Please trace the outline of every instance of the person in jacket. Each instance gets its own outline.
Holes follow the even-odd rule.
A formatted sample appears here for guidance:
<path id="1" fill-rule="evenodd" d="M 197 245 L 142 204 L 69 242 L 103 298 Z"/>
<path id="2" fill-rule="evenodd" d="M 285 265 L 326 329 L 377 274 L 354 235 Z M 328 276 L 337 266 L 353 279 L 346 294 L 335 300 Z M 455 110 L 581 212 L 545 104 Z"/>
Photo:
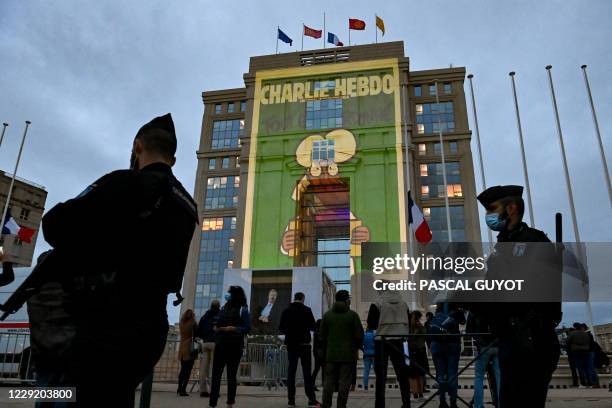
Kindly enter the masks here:
<path id="1" fill-rule="evenodd" d="M 422 398 L 425 391 L 425 373 L 428 368 L 428 361 L 426 349 L 426 330 L 421 322 L 422 314 L 420 311 L 416 310 L 412 312 L 410 320 L 410 334 L 418 335 L 410 338 L 409 343 L 410 359 L 411 363 L 408 369 L 410 388 L 414 398 Z"/>
<path id="2" fill-rule="evenodd" d="M 497 343 L 492 336 L 482 335 L 473 337 L 478 357 L 475 364 L 473 408 L 484 408 L 484 394 L 483 390 L 485 373 L 494 378 L 489 377 L 489 384 L 495 384 L 490 389 L 492 400 L 495 402 L 499 400 L 500 379 L 500 375 Z M 466 323 L 466 333 L 491 333 L 489 321 L 485 315 L 469 312 Z M 487 371 L 488 365 L 492 365 L 492 370 Z"/>
<path id="3" fill-rule="evenodd" d="M 244 290 L 239 286 L 230 286 L 225 296 L 226 304 L 221 308 L 215 327 L 215 350 L 213 361 L 211 388 L 209 403 L 209 407 L 216 407 L 219 397 L 222 373 L 227 366 L 227 407 L 232 408 L 235 402 L 237 383 L 237 373 L 244 347 L 244 338 L 250 331 L 250 319 Z"/>
<path id="4" fill-rule="evenodd" d="M 216 325 L 220 308 L 220 304 L 219 300 L 215 299 L 210 303 L 210 308 L 201 318 L 198 325 L 197 337 L 201 340 L 200 373 L 200 397 L 209 397 L 210 395 L 208 391 L 208 381 L 211 363 L 214 355 L 215 339 L 215 335 L 214 326 Z"/>
<path id="5" fill-rule="evenodd" d="M 363 386 L 364 390 L 369 391 L 369 378 L 370 370 L 374 363 L 375 351 L 375 339 L 376 331 L 371 328 L 372 327 L 367 326 L 364 336 L 362 345 L 364 370 L 363 371 Z"/>
<path id="6" fill-rule="evenodd" d="M 304 305 L 305 295 L 301 291 L 294 294 L 294 301 L 282 313 L 280 318 L 279 329 L 281 333 L 285 335 L 284 343 L 287 347 L 288 357 L 288 375 L 287 379 L 288 401 L 288 407 L 295 407 L 295 396 L 296 392 L 295 379 L 298 362 L 300 360 L 302 368 L 305 392 L 308 399 L 308 407 L 316 407 L 320 406 L 316 399 L 311 373 L 311 333 L 315 328 L 315 320 L 312 311 L 308 306 Z"/>
<path id="7" fill-rule="evenodd" d="M 461 338 L 458 336 L 451 336 L 447 337 L 437 336 L 431 338 L 431 352 L 436 370 L 436 377 L 440 390 L 439 394 L 440 400 L 440 408 L 448 408 L 449 406 L 445 399 L 448 392 L 450 399 L 450 408 L 457 408 L 457 398 L 458 380 L 457 376 L 460 357 L 461 345 Z M 447 303 L 438 303 L 436 306 L 436 311 L 429 325 L 429 333 L 440 334 L 460 334 L 459 325 L 465 324 L 465 317 L 463 311 L 459 309 L 455 305 Z"/>
<path id="8" fill-rule="evenodd" d="M 315 393 L 317 390 L 316 383 L 317 376 L 320 370 L 321 371 L 322 383 L 324 380 L 324 350 L 321 342 L 320 335 L 320 330 L 322 319 L 318 319 L 315 324 L 315 329 L 313 335 L 313 358 L 315 363 L 314 368 L 312 374 L 312 379 L 314 386 Z"/>
<path id="9" fill-rule="evenodd" d="M 579 323 L 574 323 L 574 329 L 569 335 L 567 339 L 567 346 L 571 353 L 575 365 L 578 371 L 581 383 L 581 388 L 593 386 L 596 382 L 596 378 L 594 377 L 589 365 L 591 341 L 589 335 L 585 330 L 583 325 Z"/>
<path id="10" fill-rule="evenodd" d="M 337 408 L 346 408 L 352 377 L 352 368 L 363 339 L 363 328 L 358 314 L 350 309 L 350 296 L 347 290 L 339 290 L 335 297 L 336 301 L 330 310 L 324 314 L 321 325 L 321 340 L 324 348 L 325 364 L 325 374 L 322 407 L 331 408 L 334 389 L 338 384 Z"/>
<path id="11" fill-rule="evenodd" d="M 367 321 L 368 326 L 376 330 L 375 351 L 375 365 L 376 383 L 375 408 L 384 408 L 387 372 L 389 359 L 391 360 L 400 388 L 403 408 L 410 408 L 410 392 L 408 384 L 407 370 L 404 353 L 404 339 L 409 333 L 409 320 L 410 314 L 408 306 L 397 291 L 386 290 L 382 292 L 376 302 L 372 303 L 368 312 Z"/>
<path id="12" fill-rule="evenodd" d="M 589 357 L 587 361 L 587 370 L 591 379 L 592 384 L 591 385 L 596 388 L 599 388 L 599 377 L 597 373 L 595 359 L 598 346 L 593 335 L 586 324 L 582 322 L 582 327 L 589 337 Z"/>
<path id="13" fill-rule="evenodd" d="M 186 390 L 194 363 L 197 356 L 197 348 L 194 347 L 197 328 L 198 327 L 195 319 L 195 315 L 192 309 L 187 309 L 183 314 L 179 322 L 180 343 L 179 347 L 178 356 L 180 363 L 180 369 L 178 381 L 177 395 L 184 396 L 188 396 L 189 395 Z"/>

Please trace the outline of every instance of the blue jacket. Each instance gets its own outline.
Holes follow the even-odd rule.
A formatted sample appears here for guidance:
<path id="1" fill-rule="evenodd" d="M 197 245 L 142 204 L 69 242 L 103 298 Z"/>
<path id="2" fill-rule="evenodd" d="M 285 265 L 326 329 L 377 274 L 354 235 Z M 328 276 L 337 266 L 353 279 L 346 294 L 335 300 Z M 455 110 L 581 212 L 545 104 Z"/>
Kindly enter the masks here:
<path id="1" fill-rule="evenodd" d="M 362 347 L 364 357 L 370 357 L 375 355 L 375 350 L 374 341 L 376 333 L 375 331 L 371 330 L 367 330 L 364 335 Z"/>

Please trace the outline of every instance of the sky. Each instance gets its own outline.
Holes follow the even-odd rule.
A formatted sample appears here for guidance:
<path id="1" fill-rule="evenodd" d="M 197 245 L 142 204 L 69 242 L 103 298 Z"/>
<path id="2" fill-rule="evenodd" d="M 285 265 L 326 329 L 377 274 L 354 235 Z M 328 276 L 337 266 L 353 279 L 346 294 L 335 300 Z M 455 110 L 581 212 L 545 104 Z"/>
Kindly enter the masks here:
<path id="1" fill-rule="evenodd" d="M 508 71 L 515 71 L 536 225 L 554 237 L 554 213 L 563 212 L 565 240 L 574 240 L 567 193 L 545 66 L 551 63 L 581 239 L 586 242 L 611 242 L 612 215 L 591 115 L 580 66 L 586 63 L 607 157 L 612 153 L 612 82 L 609 75 L 612 2 L 606 0 L 574 1 L 553 0 L 496 2 L 484 0 L 317 1 L 301 2 L 257 0 L 224 2 L 201 0 L 177 3 L 160 0 L 119 1 L 67 0 L 56 2 L 32 0 L 3 0 L 0 4 L 0 121 L 11 123 L 0 150 L 0 168 L 12 173 L 25 120 L 32 121 L 18 175 L 47 187 L 47 208 L 76 195 L 100 176 L 115 169 L 128 167 L 132 140 L 141 125 L 168 111 L 173 115 L 179 141 L 175 173 L 189 191 L 193 192 L 203 109 L 201 91 L 245 86 L 241 77 L 248 69 L 249 57 L 275 53 L 277 25 L 294 40 L 293 47 L 281 42 L 279 52 L 299 51 L 302 22 L 313 28 L 322 28 L 325 11 L 326 28 L 348 44 L 347 18 L 365 19 L 368 30 L 351 34 L 352 44 L 374 43 L 374 14 L 384 18 L 387 34 L 380 41 L 403 41 L 411 70 L 464 66 L 473 75 L 487 185 L 524 184 L 513 102 Z M 595 304 L 595 322 L 612 321 L 612 306 Z M 583 306 L 576 304 L 565 307 L 568 322 L 582 319 Z M 305 38 L 304 49 L 321 48 L 321 41 Z M 37 244 L 37 253 L 49 248 L 41 237 Z M 474 129 L 471 106 L 468 101 L 470 128 Z M 472 146 L 476 158 L 475 137 Z"/>

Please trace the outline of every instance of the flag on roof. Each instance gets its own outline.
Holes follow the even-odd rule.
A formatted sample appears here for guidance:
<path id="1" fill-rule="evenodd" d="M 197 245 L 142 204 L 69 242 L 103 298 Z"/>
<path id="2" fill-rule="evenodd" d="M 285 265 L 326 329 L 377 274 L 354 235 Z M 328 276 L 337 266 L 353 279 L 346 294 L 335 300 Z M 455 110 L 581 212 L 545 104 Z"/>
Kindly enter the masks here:
<path id="1" fill-rule="evenodd" d="M 304 25 L 304 30 L 303 34 L 306 36 L 308 36 L 316 39 L 321 38 L 322 34 L 322 30 L 317 30 Z"/>
<path id="2" fill-rule="evenodd" d="M 432 238 L 432 233 L 427 223 L 421 210 L 413 201 L 411 197 L 410 192 L 408 192 L 409 218 L 409 223 L 411 228 L 415 235 L 416 240 L 420 243 L 425 244 L 430 242 Z"/>
<path id="3" fill-rule="evenodd" d="M 290 44 L 291 47 L 292 45 L 293 40 L 288 36 L 279 28 L 278 29 L 278 39 L 279 39 L 284 42 Z"/>
<path id="4" fill-rule="evenodd" d="M 337 46 L 343 46 L 343 43 L 339 40 L 338 36 L 330 32 L 328 32 L 328 37 L 327 42 L 333 44 Z"/>
<path id="5" fill-rule="evenodd" d="M 365 21 L 357 19 L 349 19 L 349 29 L 356 30 L 365 30 L 366 25 Z"/>
<path id="6" fill-rule="evenodd" d="M 378 16 L 376 16 L 376 26 L 381 30 L 383 37 L 385 33 L 385 27 L 383 19 Z"/>

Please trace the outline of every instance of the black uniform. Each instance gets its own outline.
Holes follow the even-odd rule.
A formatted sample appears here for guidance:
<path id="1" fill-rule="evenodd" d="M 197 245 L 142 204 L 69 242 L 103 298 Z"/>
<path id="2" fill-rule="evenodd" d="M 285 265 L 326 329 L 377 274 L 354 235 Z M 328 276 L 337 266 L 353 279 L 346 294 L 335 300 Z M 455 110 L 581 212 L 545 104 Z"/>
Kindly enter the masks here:
<path id="1" fill-rule="evenodd" d="M 500 388 L 500 408 L 531 407 L 544 407 L 549 383 L 559 360 L 560 348 L 555 329 L 561 319 L 561 302 L 540 302 L 538 303 L 488 303 L 484 309 L 491 326 L 492 333 L 499 339 L 499 360 L 501 381 Z M 545 233 L 520 222 L 511 229 L 504 228 L 497 237 L 498 245 L 495 250 L 498 255 L 492 255 L 488 261 L 489 274 L 510 265 L 520 268 L 520 260 L 507 253 L 509 247 L 502 243 L 529 243 L 550 242 Z M 495 186 L 485 191 L 477 198 L 486 208 L 493 202 L 505 197 L 522 195 L 522 186 Z M 533 263 L 535 259 L 526 254 L 523 262 Z M 540 256 L 543 252 L 539 251 L 536 256 Z M 526 251 L 531 251 L 528 245 Z"/>
<path id="2" fill-rule="evenodd" d="M 43 217 L 42 228 L 45 239 L 54 249 L 57 264 L 62 264 L 61 273 L 63 282 L 69 282 L 73 293 L 72 310 L 77 328 L 62 383 L 76 386 L 79 406 L 98 406 L 113 403 L 117 406 L 133 406 L 134 389 L 152 369 L 160 357 L 165 346 L 168 327 L 166 309 L 167 295 L 180 290 L 190 243 L 198 220 L 196 204 L 172 173 L 170 166 L 163 163 L 153 163 L 139 170 L 119 170 L 103 176 L 77 197 L 55 206 Z"/>

